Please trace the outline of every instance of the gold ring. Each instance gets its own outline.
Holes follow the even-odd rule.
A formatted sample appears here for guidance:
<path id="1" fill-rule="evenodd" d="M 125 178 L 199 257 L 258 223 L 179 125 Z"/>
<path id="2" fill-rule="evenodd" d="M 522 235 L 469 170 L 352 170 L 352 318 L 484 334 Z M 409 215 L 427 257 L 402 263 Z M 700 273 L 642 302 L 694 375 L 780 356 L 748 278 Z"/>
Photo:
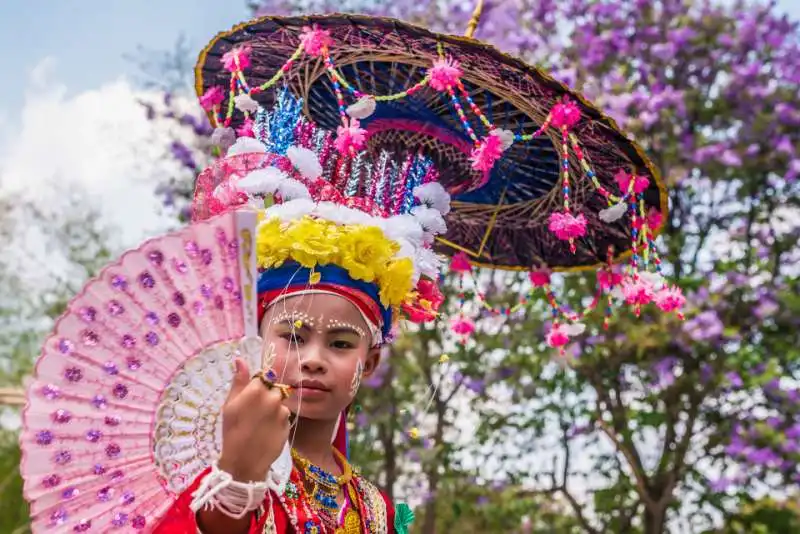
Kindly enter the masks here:
<path id="1" fill-rule="evenodd" d="M 257 378 L 270 390 L 277 388 L 280 392 L 283 401 L 289 397 L 292 387 L 288 385 L 279 383 L 276 382 L 277 376 L 272 369 L 261 369 L 250 378 L 253 379 Z"/>

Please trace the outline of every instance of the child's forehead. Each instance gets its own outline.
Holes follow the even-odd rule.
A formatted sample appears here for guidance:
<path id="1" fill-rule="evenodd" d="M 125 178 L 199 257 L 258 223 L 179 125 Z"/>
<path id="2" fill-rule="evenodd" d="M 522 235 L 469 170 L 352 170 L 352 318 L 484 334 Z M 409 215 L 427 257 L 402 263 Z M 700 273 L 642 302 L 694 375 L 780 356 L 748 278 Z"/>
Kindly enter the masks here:
<path id="1" fill-rule="evenodd" d="M 330 294 L 305 294 L 287 297 L 276 303 L 268 313 L 277 319 L 282 320 L 289 317 L 303 319 L 314 319 L 318 320 L 331 319 L 336 319 L 352 321 L 358 321 L 362 319 L 360 313 L 354 304 L 344 297 Z"/>

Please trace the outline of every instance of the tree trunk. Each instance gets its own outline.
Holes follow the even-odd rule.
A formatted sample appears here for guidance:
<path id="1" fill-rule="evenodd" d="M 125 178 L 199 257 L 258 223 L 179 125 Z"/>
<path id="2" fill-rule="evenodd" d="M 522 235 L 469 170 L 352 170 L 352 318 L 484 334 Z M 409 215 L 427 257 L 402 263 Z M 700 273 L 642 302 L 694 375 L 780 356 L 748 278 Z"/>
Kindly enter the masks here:
<path id="1" fill-rule="evenodd" d="M 428 468 L 426 473 L 428 480 L 428 485 L 429 497 L 425 506 L 422 534 L 436 534 L 436 515 L 437 493 L 440 479 L 439 460 L 443 438 L 445 423 L 446 404 L 439 398 L 437 392 L 437 396 L 434 400 L 436 411 L 436 426 L 433 445 L 436 449 L 436 453 L 431 464 Z"/>
<path id="2" fill-rule="evenodd" d="M 658 508 L 646 508 L 644 516 L 644 534 L 664 534 L 665 530 L 666 511 L 664 506 L 658 506 Z"/>

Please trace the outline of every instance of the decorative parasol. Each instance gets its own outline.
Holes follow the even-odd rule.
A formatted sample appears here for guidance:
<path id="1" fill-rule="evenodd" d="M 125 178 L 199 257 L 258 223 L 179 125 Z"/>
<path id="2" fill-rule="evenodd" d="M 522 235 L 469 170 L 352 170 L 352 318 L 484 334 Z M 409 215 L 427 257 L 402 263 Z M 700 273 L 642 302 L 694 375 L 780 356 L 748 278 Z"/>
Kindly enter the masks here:
<path id="1" fill-rule="evenodd" d="M 598 267 L 633 254 L 633 258 L 656 254 L 651 244 L 667 211 L 666 191 L 656 171 L 639 146 L 624 135 L 613 121 L 581 96 L 542 71 L 472 38 L 437 34 L 420 27 L 390 19 L 353 15 L 263 17 L 239 25 L 215 37 L 201 53 L 196 70 L 196 88 L 215 126 L 247 129 L 249 118 L 233 100 L 244 92 L 264 108 L 272 105 L 277 92 L 270 89 L 283 84 L 303 99 L 305 116 L 324 129 L 336 130 L 352 126 L 363 131 L 365 150 L 375 157 L 383 152 L 400 153 L 416 148 L 435 163 L 441 182 L 453 197 L 446 236 L 438 239 L 438 251 L 446 253 L 466 252 L 472 264 L 511 270 L 532 270 L 542 267 L 558 271 Z M 471 35 L 480 14 L 480 5 L 467 33 Z"/>

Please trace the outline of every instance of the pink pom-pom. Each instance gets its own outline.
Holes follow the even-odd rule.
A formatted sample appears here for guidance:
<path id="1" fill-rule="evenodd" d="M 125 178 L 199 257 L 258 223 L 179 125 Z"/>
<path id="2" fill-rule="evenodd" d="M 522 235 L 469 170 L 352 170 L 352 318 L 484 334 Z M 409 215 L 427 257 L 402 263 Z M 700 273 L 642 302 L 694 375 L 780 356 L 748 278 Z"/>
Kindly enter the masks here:
<path id="1" fill-rule="evenodd" d="M 620 169 L 616 174 L 614 178 L 623 194 L 627 194 L 632 180 L 633 180 L 633 193 L 638 194 L 643 193 L 649 186 L 650 181 L 647 177 L 643 176 L 629 175 L 624 169 Z"/>
<path id="2" fill-rule="evenodd" d="M 313 57 L 318 57 L 322 55 L 324 50 L 325 50 L 332 44 L 332 40 L 330 36 L 330 32 L 326 30 L 321 30 L 318 25 L 315 24 L 311 27 L 304 27 L 300 39 L 304 49 L 305 53 Z"/>
<path id="3" fill-rule="evenodd" d="M 564 326 L 560 324 L 554 324 L 546 336 L 546 341 L 549 346 L 555 348 L 564 346 L 569 343 L 570 339 L 568 334 Z"/>
<path id="4" fill-rule="evenodd" d="M 231 72 L 243 71 L 250 67 L 250 54 L 252 50 L 250 46 L 245 45 L 233 48 L 222 56 L 222 62 L 225 69 Z"/>
<path id="5" fill-rule="evenodd" d="M 551 115 L 551 124 L 557 128 L 565 127 L 570 128 L 576 124 L 580 120 L 581 114 L 580 109 L 576 103 L 572 101 L 565 101 L 557 104 L 552 108 Z"/>
<path id="6" fill-rule="evenodd" d="M 680 288 L 676 286 L 664 287 L 655 294 L 654 300 L 656 304 L 662 311 L 669 312 L 679 311 L 684 305 L 686 300 Z"/>
<path id="7" fill-rule="evenodd" d="M 628 277 L 622 282 L 621 290 L 626 303 L 632 305 L 644 305 L 650 303 L 655 296 L 655 291 L 652 283 L 643 277 L 636 278 Z"/>
<path id="8" fill-rule="evenodd" d="M 655 208 L 651 208 L 647 215 L 647 219 L 648 225 L 651 230 L 655 230 L 661 227 L 663 220 L 663 216 L 661 212 Z"/>
<path id="9" fill-rule="evenodd" d="M 465 337 L 471 335 L 475 330 L 475 326 L 474 322 L 470 319 L 465 317 L 460 317 L 454 319 L 451 325 L 451 330 L 455 333 L 461 336 Z"/>
<path id="10" fill-rule="evenodd" d="M 238 129 L 237 127 L 236 133 L 238 137 L 255 137 L 253 130 L 254 125 L 254 121 L 248 117 L 244 121 Z"/>
<path id="11" fill-rule="evenodd" d="M 503 150 L 503 141 L 499 136 L 493 135 L 489 135 L 480 141 L 479 145 L 473 149 L 471 154 L 472 168 L 476 170 L 486 172 L 491 170 L 498 159 L 502 156 Z"/>
<path id="12" fill-rule="evenodd" d="M 622 274 L 613 272 L 613 271 L 602 270 L 597 273 L 597 283 L 601 289 L 612 289 L 621 283 L 622 279 Z"/>
<path id="13" fill-rule="evenodd" d="M 337 137 L 335 141 L 335 148 L 342 154 L 349 154 L 351 150 L 360 151 L 366 144 L 366 137 L 367 131 L 360 127 L 360 122 L 356 119 L 350 119 L 344 118 L 345 123 L 337 129 Z"/>
<path id="14" fill-rule="evenodd" d="M 548 228 L 552 232 L 561 240 L 567 240 L 585 235 L 587 222 L 582 212 L 576 217 L 570 213 L 564 212 L 555 212 L 550 215 Z"/>
<path id="15" fill-rule="evenodd" d="M 543 287 L 549 285 L 551 280 L 550 275 L 550 271 L 545 269 L 540 269 L 540 270 L 529 272 L 529 278 L 534 287 Z"/>
<path id="16" fill-rule="evenodd" d="M 207 111 L 210 111 L 223 102 L 225 95 L 223 89 L 218 86 L 208 88 L 203 95 L 199 99 L 200 104 L 203 109 Z"/>
<path id="17" fill-rule="evenodd" d="M 459 252 L 452 257 L 450 264 L 450 271 L 457 273 L 466 273 L 471 271 L 472 267 L 469 261 L 467 254 L 463 252 Z"/>
<path id="18" fill-rule="evenodd" d="M 463 73 L 460 67 L 460 63 L 450 57 L 437 59 L 429 71 L 430 85 L 434 90 L 441 91 L 446 91 L 451 87 L 455 86 L 459 81 Z"/>

